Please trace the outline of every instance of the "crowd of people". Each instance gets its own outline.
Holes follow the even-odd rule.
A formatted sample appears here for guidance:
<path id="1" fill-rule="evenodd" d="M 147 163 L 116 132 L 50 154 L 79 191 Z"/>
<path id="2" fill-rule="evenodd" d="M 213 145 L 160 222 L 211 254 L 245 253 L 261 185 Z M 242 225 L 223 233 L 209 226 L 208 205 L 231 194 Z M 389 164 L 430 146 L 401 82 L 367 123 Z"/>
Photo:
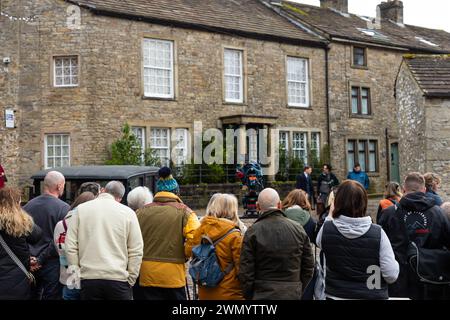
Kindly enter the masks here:
<path id="1" fill-rule="evenodd" d="M 359 299 L 380 300 L 392 298 L 425 299 L 450 299 L 450 203 L 443 203 L 437 192 L 441 181 L 436 174 L 409 173 L 402 184 L 388 183 L 374 222 L 368 209 L 369 179 L 357 163 L 353 171 L 342 184 L 333 173 L 331 165 L 324 165 L 315 192 L 311 177 L 312 169 L 307 166 L 297 179 L 297 187 L 282 200 L 276 190 L 267 187 L 259 193 L 257 205 L 259 216 L 249 228 L 240 220 L 238 199 L 232 194 L 214 194 L 208 203 L 205 216 L 200 217 L 181 200 L 178 184 L 168 167 L 160 168 L 155 195 L 146 187 L 137 187 L 129 192 L 124 206 L 125 187 L 121 182 L 111 181 L 103 187 L 94 182 L 83 183 L 78 190 L 78 196 L 70 206 L 59 199 L 65 190 L 65 177 L 57 171 L 51 171 L 45 177 L 43 194 L 31 200 L 22 209 L 20 191 L 2 185 L 0 194 L 0 299 L 35 300 L 183 300 L 190 298 L 187 274 L 192 276 L 194 288 L 193 297 L 202 300 L 306 300 L 320 299 L 339 300 Z M 315 218 L 312 210 L 315 203 L 317 211 Z"/>

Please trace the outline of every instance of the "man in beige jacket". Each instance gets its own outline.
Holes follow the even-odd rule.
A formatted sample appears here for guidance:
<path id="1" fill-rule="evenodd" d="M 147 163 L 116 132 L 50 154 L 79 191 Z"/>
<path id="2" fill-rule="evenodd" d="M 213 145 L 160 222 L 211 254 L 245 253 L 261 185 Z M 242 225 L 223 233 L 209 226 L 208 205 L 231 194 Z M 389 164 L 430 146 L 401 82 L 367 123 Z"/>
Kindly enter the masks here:
<path id="1" fill-rule="evenodd" d="M 79 205 L 74 212 L 67 234 L 66 245 L 66 252 L 69 268 L 75 271 L 79 270 L 79 275 L 81 279 L 81 300 L 132 300 L 132 288 L 139 274 L 143 253 L 143 240 L 138 220 L 134 211 L 120 203 L 125 191 L 123 184 L 117 181 L 110 181 L 97 199 Z"/>

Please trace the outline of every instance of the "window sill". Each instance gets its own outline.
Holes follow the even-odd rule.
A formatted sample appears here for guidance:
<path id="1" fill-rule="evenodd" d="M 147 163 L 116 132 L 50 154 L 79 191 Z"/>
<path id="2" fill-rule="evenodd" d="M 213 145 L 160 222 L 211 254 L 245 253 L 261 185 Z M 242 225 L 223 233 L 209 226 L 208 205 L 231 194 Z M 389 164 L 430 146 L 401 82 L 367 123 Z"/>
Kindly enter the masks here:
<path id="1" fill-rule="evenodd" d="M 288 105 L 285 107 L 289 109 L 304 110 L 311 110 L 314 108 L 311 106 L 306 107 L 296 106 Z"/>
<path id="2" fill-rule="evenodd" d="M 55 90 L 64 89 L 71 89 L 80 88 L 80 86 L 79 85 L 63 86 L 56 86 L 54 84 L 52 88 Z"/>
<path id="3" fill-rule="evenodd" d="M 368 177 L 379 177 L 381 176 L 380 172 L 369 172 L 367 173 Z"/>
<path id="4" fill-rule="evenodd" d="M 158 97 L 142 96 L 142 100 L 149 100 L 166 101 L 177 101 L 176 98 L 168 98 Z"/>
<path id="5" fill-rule="evenodd" d="M 243 102 L 234 102 L 224 101 L 223 100 L 222 105 L 227 105 L 242 106 L 248 106 L 247 103 Z"/>
<path id="6" fill-rule="evenodd" d="M 360 115 L 350 114 L 350 118 L 358 119 L 373 120 L 373 116 L 372 114 L 370 115 Z"/>
<path id="7" fill-rule="evenodd" d="M 362 66 L 356 65 L 352 65 L 351 68 L 356 69 L 365 70 L 369 70 L 368 66 Z"/>

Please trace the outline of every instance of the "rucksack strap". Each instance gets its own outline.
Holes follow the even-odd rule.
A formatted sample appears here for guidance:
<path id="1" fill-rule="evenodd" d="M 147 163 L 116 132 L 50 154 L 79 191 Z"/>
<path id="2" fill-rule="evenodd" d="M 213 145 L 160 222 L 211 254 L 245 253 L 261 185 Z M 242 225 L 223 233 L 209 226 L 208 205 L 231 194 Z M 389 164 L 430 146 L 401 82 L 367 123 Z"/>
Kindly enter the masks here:
<path id="1" fill-rule="evenodd" d="M 67 234 L 68 227 L 67 226 L 66 219 L 65 217 L 62 221 L 63 226 L 65 234 L 66 232 Z"/>

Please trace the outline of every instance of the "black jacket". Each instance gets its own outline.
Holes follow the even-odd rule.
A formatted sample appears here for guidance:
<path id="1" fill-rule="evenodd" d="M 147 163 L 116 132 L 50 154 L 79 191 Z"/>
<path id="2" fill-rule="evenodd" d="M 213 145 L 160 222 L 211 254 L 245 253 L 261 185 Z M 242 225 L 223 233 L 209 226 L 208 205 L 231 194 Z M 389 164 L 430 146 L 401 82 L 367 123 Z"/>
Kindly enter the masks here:
<path id="1" fill-rule="evenodd" d="M 241 255 L 239 277 L 243 290 L 246 299 L 261 300 L 301 300 L 302 292 L 312 278 L 314 267 L 314 258 L 309 239 L 301 225 L 287 218 L 281 210 L 273 210 L 264 213 L 246 233 L 244 237 Z"/>
<path id="2" fill-rule="evenodd" d="M 329 182 L 330 189 L 339 185 L 340 182 L 339 181 L 336 176 L 332 173 L 328 174 L 330 175 L 328 176 L 322 173 L 319 177 L 318 179 L 317 186 L 317 191 L 320 195 L 320 188 L 323 180 Z"/>
<path id="3" fill-rule="evenodd" d="M 310 197 L 314 197 L 314 189 L 311 176 L 310 174 L 307 179 L 304 173 L 302 173 L 298 175 L 296 181 L 296 188 L 299 189 L 304 190 Z"/>
<path id="4" fill-rule="evenodd" d="M 30 296 L 30 285 L 26 276 L 20 268 L 15 263 L 6 252 L 0 244 L 0 300 L 27 300 Z M 32 233 L 27 237 L 24 236 L 19 238 L 10 236 L 3 231 L 0 231 L 1 235 L 9 247 L 27 269 L 28 271 L 30 268 L 30 251 L 28 245 L 36 243 L 40 240 L 41 234 L 40 228 L 35 224 Z"/>
<path id="5" fill-rule="evenodd" d="M 433 200 L 426 197 L 424 193 L 418 192 L 416 193 L 406 194 L 400 201 L 399 206 L 392 206 L 384 210 L 381 215 L 379 223 L 385 231 L 391 242 L 396 258 L 400 265 L 400 273 L 397 282 L 389 286 L 389 294 L 393 297 L 409 297 L 415 299 L 420 298 L 422 293 L 422 289 L 421 285 L 410 271 L 407 260 L 407 249 L 410 241 L 416 242 L 419 247 L 431 249 L 440 249 L 444 247 L 450 248 L 450 222 L 439 207 L 435 206 Z"/>

